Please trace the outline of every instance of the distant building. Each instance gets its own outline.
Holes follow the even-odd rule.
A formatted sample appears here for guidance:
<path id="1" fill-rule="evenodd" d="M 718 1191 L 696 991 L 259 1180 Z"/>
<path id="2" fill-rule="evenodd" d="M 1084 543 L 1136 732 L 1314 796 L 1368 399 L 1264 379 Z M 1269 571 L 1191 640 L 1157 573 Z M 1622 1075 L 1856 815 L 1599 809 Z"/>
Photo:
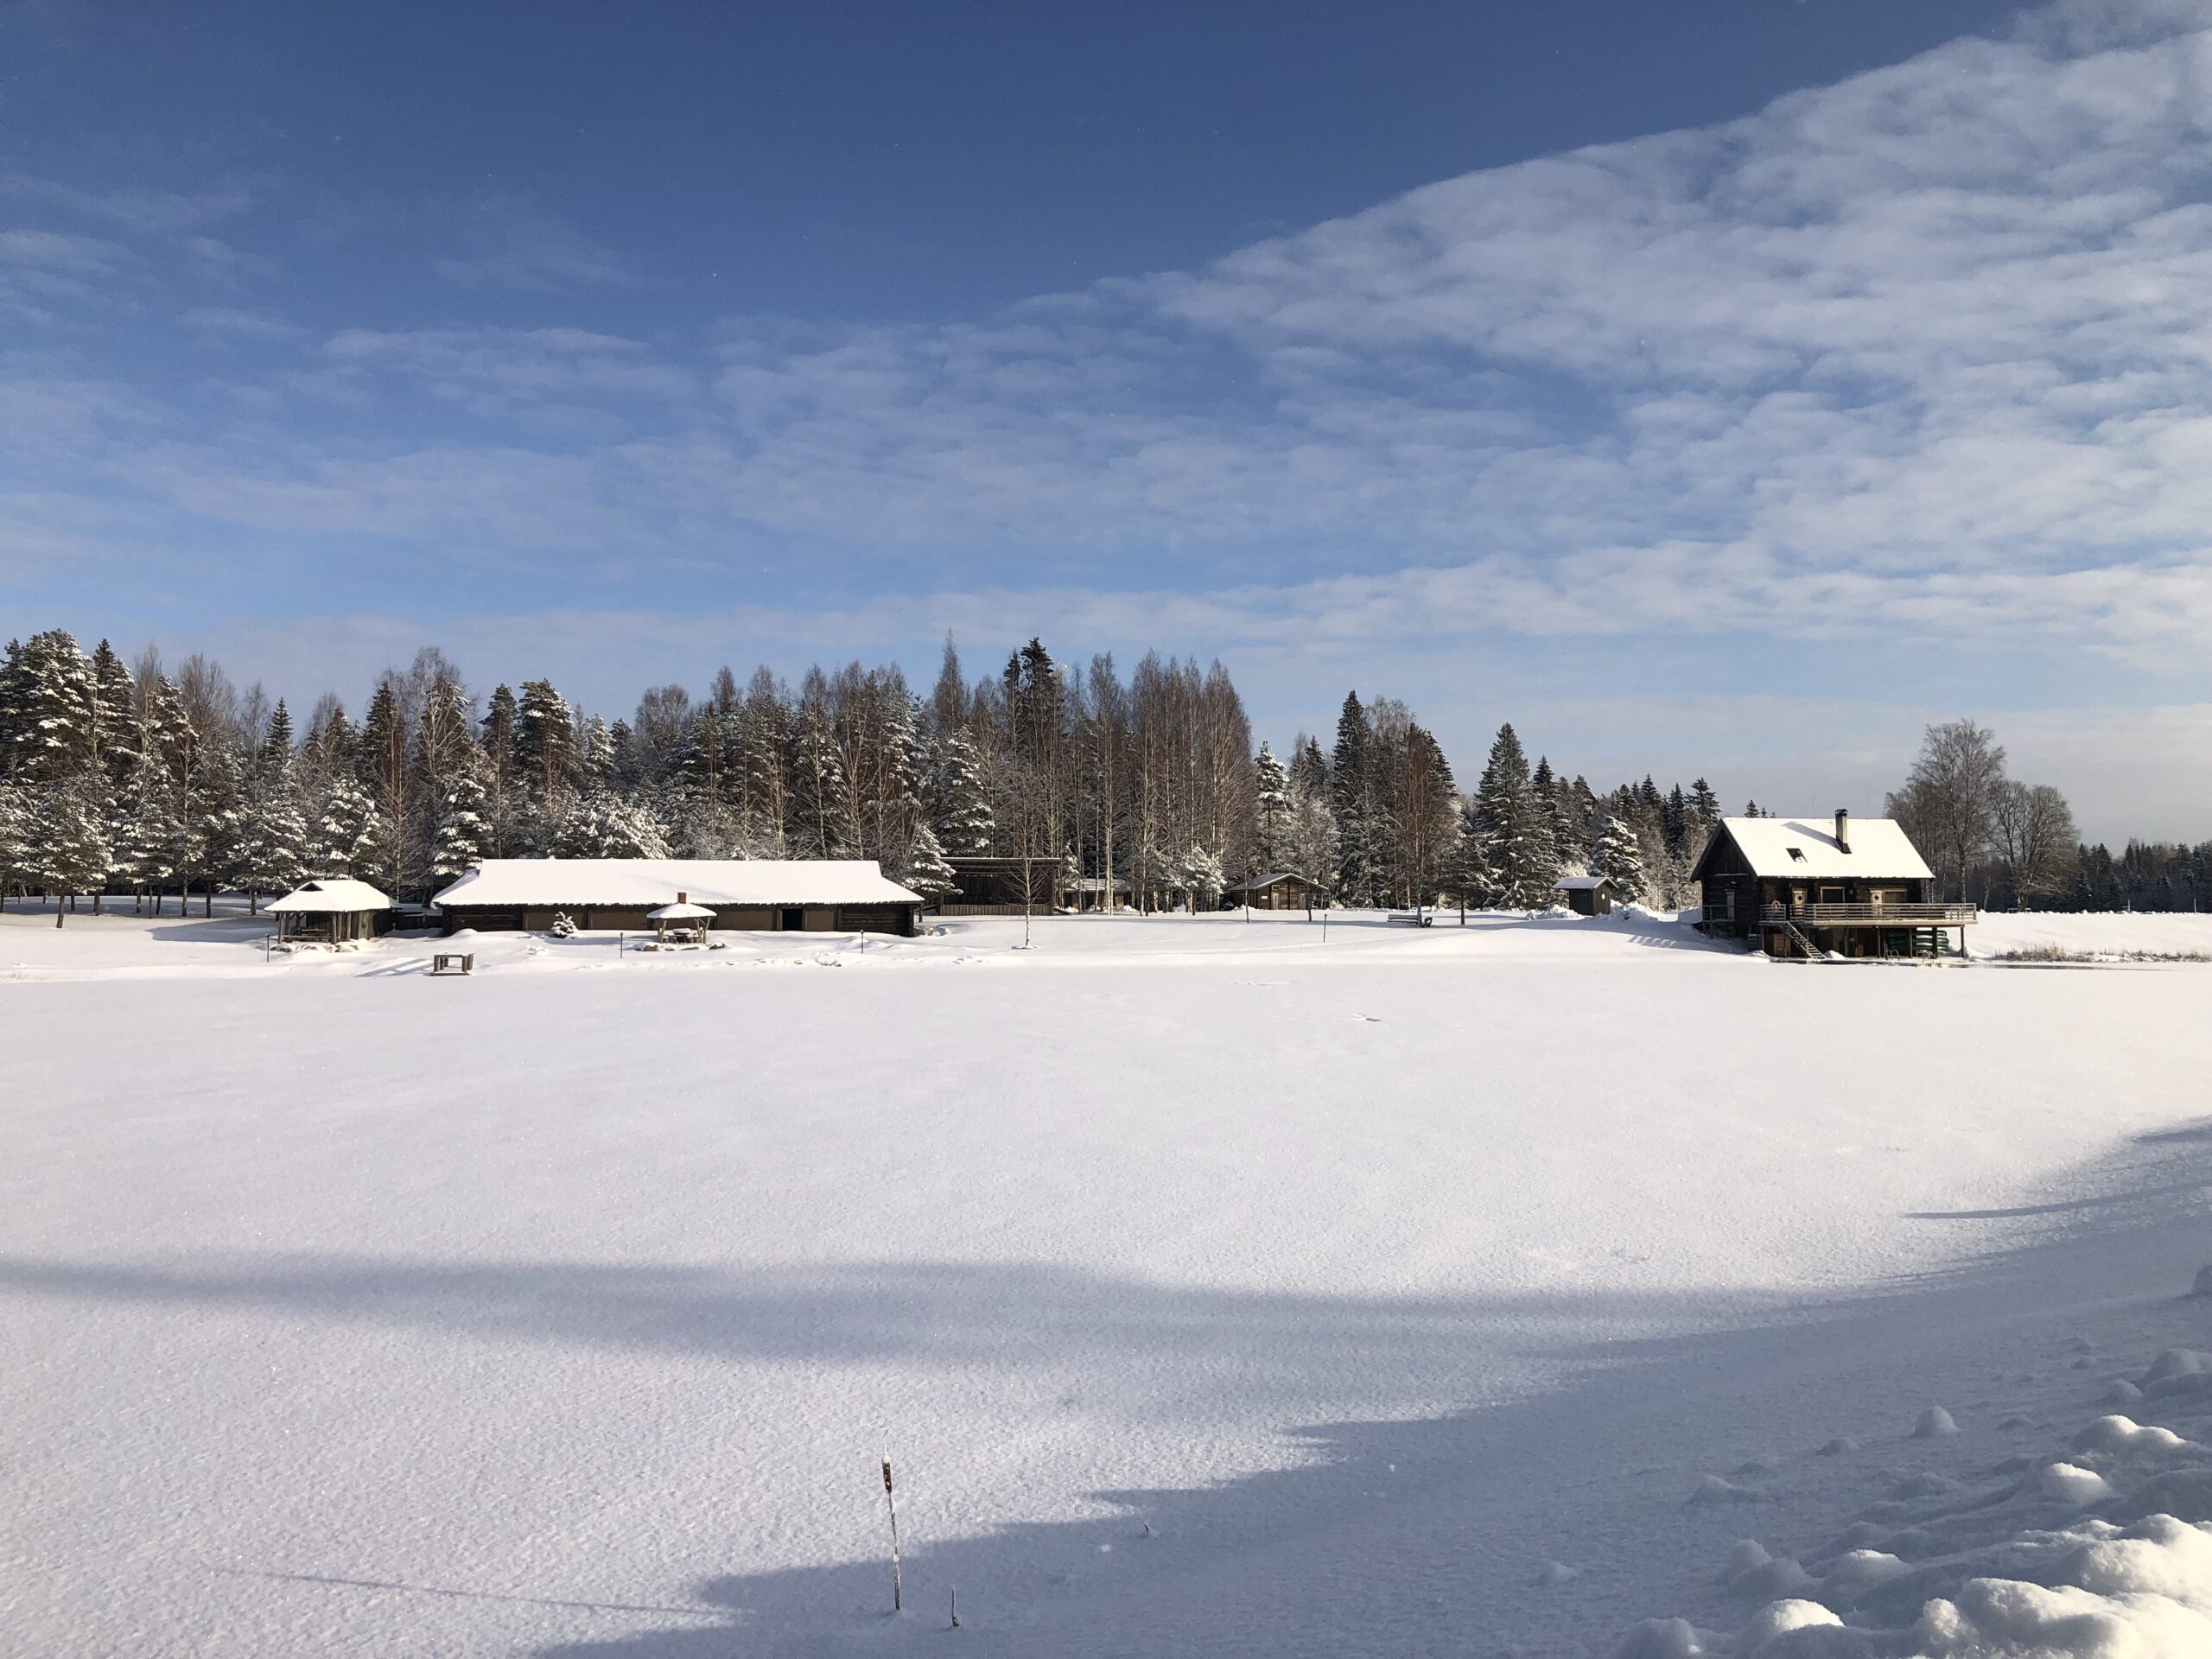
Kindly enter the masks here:
<path id="1" fill-rule="evenodd" d="M 1070 878 L 1063 876 L 1059 884 L 1059 902 L 1063 907 L 1077 911 L 1117 909 L 1127 904 L 1133 890 L 1127 878 L 1086 876 Z"/>
<path id="2" fill-rule="evenodd" d="M 279 939 L 340 943 L 373 938 L 389 930 L 394 907 L 392 900 L 370 884 L 348 878 L 313 879 L 264 907 L 277 919 Z"/>
<path id="3" fill-rule="evenodd" d="M 1232 904 L 1248 906 L 1252 909 L 1281 910 L 1308 909 L 1324 899 L 1315 884 L 1294 872 L 1274 872 L 1255 876 L 1230 889 L 1226 896 Z"/>
<path id="4" fill-rule="evenodd" d="M 1053 912 L 1057 908 L 1063 883 L 1063 861 L 1058 856 L 964 855 L 946 858 L 955 886 L 936 908 L 948 917 Z"/>
<path id="5" fill-rule="evenodd" d="M 1900 825 L 1890 819 L 1854 820 L 1840 810 L 1831 819 L 1725 817 L 1713 830 L 1692 871 L 1702 899 L 1701 930 L 1745 939 L 1777 957 L 1933 956 L 1948 950 L 1954 928 L 1964 950 L 1963 928 L 1978 919 L 1974 906 L 1936 901 L 1933 874 Z"/>
<path id="6" fill-rule="evenodd" d="M 563 914 L 581 930 L 645 930 L 654 926 L 652 913 L 679 901 L 713 912 L 713 929 L 770 931 L 866 931 L 912 936 L 923 903 L 919 896 L 883 876 L 874 861 L 581 859 L 490 859 L 433 896 L 448 931 L 466 927 L 484 931 L 546 931 Z"/>
<path id="7" fill-rule="evenodd" d="M 1578 914 L 1587 916 L 1610 915 L 1618 895 L 1609 879 L 1597 875 L 1578 874 L 1560 877 L 1554 885 L 1567 908 Z"/>

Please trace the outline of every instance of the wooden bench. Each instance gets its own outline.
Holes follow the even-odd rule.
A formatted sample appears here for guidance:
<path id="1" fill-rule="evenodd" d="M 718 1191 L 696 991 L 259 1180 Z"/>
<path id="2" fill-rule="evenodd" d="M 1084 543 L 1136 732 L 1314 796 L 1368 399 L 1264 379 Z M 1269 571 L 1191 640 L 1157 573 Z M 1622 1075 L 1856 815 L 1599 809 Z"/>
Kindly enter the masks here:
<path id="1" fill-rule="evenodd" d="M 1425 927 L 1433 925 L 1433 917 L 1425 912 L 1392 912 L 1386 917 L 1389 924 Z"/>
<path id="2" fill-rule="evenodd" d="M 474 953 L 439 952 L 434 953 L 431 972 L 434 976 L 456 974 L 466 976 L 474 974 Z"/>

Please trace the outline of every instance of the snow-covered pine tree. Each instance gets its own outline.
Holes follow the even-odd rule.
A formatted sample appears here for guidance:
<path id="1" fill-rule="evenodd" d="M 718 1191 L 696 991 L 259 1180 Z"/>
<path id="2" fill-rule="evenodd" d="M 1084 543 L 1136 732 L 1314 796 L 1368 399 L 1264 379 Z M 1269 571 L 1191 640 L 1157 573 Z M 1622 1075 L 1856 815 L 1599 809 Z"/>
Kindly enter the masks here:
<path id="1" fill-rule="evenodd" d="M 918 824 L 909 849 L 905 868 L 896 879 L 930 905 L 937 905 L 956 889 L 954 874 L 932 830 L 925 821 Z"/>
<path id="2" fill-rule="evenodd" d="M 1501 904 L 1516 908 L 1541 909 L 1552 905 L 1558 868 L 1548 810 L 1535 797 L 1524 752 L 1510 722 L 1502 726 L 1493 743 L 1477 794 L 1478 819 L 1490 855 L 1499 873 Z"/>
<path id="3" fill-rule="evenodd" d="M 486 813 L 490 830 L 488 849 L 492 856 L 505 856 L 517 843 L 513 828 L 523 807 L 517 751 L 517 702 L 512 689 L 502 683 L 491 693 L 479 734 L 484 765 L 482 779 L 487 792 Z"/>
<path id="4" fill-rule="evenodd" d="M 793 766 L 793 817 L 796 848 L 801 856 L 816 859 L 850 858 L 857 842 L 857 825 L 850 822 L 849 791 L 842 754 L 827 707 L 817 701 L 801 712 Z"/>
<path id="5" fill-rule="evenodd" d="M 515 750 L 517 766 L 531 801 L 542 804 L 552 794 L 574 784 L 577 768 L 577 731 L 570 708 L 548 680 L 525 681 L 517 702 L 515 721 Z"/>
<path id="6" fill-rule="evenodd" d="M 1695 843 L 1723 815 L 1715 793 L 1703 776 L 1694 780 L 1689 797 L 1690 818 L 1694 827 L 1692 840 Z"/>
<path id="7" fill-rule="evenodd" d="M 1623 818 L 1617 816 L 1606 818 L 1592 855 L 1592 873 L 1611 881 L 1618 896 L 1625 903 L 1643 903 L 1648 896 L 1648 884 L 1639 841 L 1634 829 Z"/>
<path id="8" fill-rule="evenodd" d="M 1446 889 L 1462 910 L 1493 908 L 1502 901 L 1503 891 L 1500 873 L 1490 852 L 1488 832 L 1484 825 L 1478 804 L 1471 798 L 1463 798 L 1459 812 L 1459 835 L 1452 848 L 1446 874 Z"/>
<path id="9" fill-rule="evenodd" d="M 738 804 L 745 839 L 760 858 L 779 858 L 790 855 L 791 837 L 791 740 L 789 713 L 774 674 L 764 665 L 754 673 L 736 715 L 735 767 L 739 793 Z"/>
<path id="10" fill-rule="evenodd" d="M 283 894 L 307 878 L 308 831 L 299 805 L 294 768 L 289 753 L 265 772 L 244 812 L 236 863 L 235 877 L 249 895 L 250 912 L 257 912 L 259 897 L 264 893 Z"/>
<path id="11" fill-rule="evenodd" d="M 633 731 L 627 721 L 619 718 L 610 726 L 597 715 L 586 717 L 581 728 L 579 770 L 582 786 L 587 791 L 634 788 L 640 781 L 641 767 Z"/>
<path id="12" fill-rule="evenodd" d="M 1552 902 L 1553 886 L 1563 869 L 1580 859 L 1585 843 L 1573 831 L 1570 797 L 1563 780 L 1554 775 L 1547 757 L 1541 757 L 1530 781 L 1531 796 L 1540 820 L 1541 842 L 1548 861 L 1548 869 L 1542 873 L 1547 891 L 1546 904 Z"/>
<path id="13" fill-rule="evenodd" d="M 432 849 L 431 874 L 442 881 L 454 880 L 480 865 L 490 854 L 493 833 L 488 808 L 488 794 L 474 767 L 463 766 L 454 772 L 445 790 Z"/>
<path id="14" fill-rule="evenodd" d="M 37 796 L 27 839 L 26 874 L 55 899 L 57 927 L 62 925 L 70 895 L 88 891 L 98 896 L 104 889 L 112 864 L 101 803 L 87 779 L 72 776 L 48 785 Z"/>
<path id="15" fill-rule="evenodd" d="M 1334 888 L 1345 905 L 1369 908 L 1382 903 L 1385 849 L 1379 834 L 1374 728 L 1355 691 L 1348 694 L 1340 713 L 1330 767 L 1331 805 L 1334 815 L 1338 848 Z"/>
<path id="16" fill-rule="evenodd" d="M 116 873 L 131 884 L 135 893 L 151 895 L 155 915 L 159 916 L 167 880 L 176 878 L 178 853 L 185 836 L 174 779 L 157 749 L 147 744 L 137 765 L 117 791 L 111 842 Z"/>
<path id="17" fill-rule="evenodd" d="M 0 761 L 0 774 L 44 786 L 67 780 L 96 764 L 99 752 L 99 696 L 92 664 L 71 634 L 59 629 L 44 631 L 10 652 L 0 673 L 0 744 L 7 751 Z"/>
<path id="18" fill-rule="evenodd" d="M 995 823 L 982 778 L 980 761 L 971 736 L 963 729 L 957 728 L 945 734 L 939 742 L 933 794 L 935 829 L 942 848 L 951 856 L 976 855 L 988 852 Z"/>
<path id="19" fill-rule="evenodd" d="M 1173 870 L 1174 884 L 1184 894 L 1191 913 L 1217 910 L 1226 883 L 1219 854 L 1202 847 L 1190 849 L 1177 860 Z"/>
<path id="20" fill-rule="evenodd" d="M 668 858 L 671 852 L 663 827 L 643 809 L 601 790 L 583 797 L 563 818 L 554 832 L 551 851 L 555 856 L 572 858 Z"/>
<path id="21" fill-rule="evenodd" d="M 91 658 L 98 718 L 97 760 L 111 785 L 119 785 L 136 766 L 141 739 L 136 686 L 130 671 L 106 639 L 100 639 Z"/>
<path id="22" fill-rule="evenodd" d="M 373 879 L 385 830 L 374 801 L 357 779 L 342 771 L 332 778 L 308 834 L 308 875 L 323 877 Z"/>
<path id="23" fill-rule="evenodd" d="M 241 768 L 229 741 L 219 735 L 200 742 L 192 771 L 181 788 L 182 831 L 176 863 L 186 890 L 196 880 L 203 889 L 203 914 L 211 915 L 214 891 L 233 880 L 237 865 L 244 814 Z"/>
<path id="24" fill-rule="evenodd" d="M 1288 772 L 1264 739 L 1255 761 L 1255 805 L 1257 838 L 1255 874 L 1273 873 L 1287 868 L 1291 806 Z"/>

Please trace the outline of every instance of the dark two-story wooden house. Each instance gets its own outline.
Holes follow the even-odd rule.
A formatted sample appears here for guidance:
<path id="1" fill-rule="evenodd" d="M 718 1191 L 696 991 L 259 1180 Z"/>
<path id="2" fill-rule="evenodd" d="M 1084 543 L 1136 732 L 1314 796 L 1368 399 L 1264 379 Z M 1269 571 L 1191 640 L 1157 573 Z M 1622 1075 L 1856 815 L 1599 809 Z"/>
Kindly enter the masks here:
<path id="1" fill-rule="evenodd" d="M 1893 819 L 1853 821 L 1840 809 L 1831 820 L 1732 817 L 1715 825 L 1692 872 L 1700 887 L 1703 931 L 1742 938 L 1775 957 L 1803 958 L 1933 956 L 1949 950 L 1955 930 L 1958 951 L 1964 954 L 1964 928 L 1977 919 L 1974 906 L 1940 902 L 1932 872 L 1904 830 Z"/>

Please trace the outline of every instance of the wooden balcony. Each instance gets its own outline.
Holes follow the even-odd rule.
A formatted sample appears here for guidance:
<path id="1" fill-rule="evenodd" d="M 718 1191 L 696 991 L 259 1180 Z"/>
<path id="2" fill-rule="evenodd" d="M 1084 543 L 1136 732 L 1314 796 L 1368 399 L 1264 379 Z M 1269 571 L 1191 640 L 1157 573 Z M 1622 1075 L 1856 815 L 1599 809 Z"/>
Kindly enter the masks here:
<path id="1" fill-rule="evenodd" d="M 1789 905 L 1768 904 L 1762 908 L 1760 918 L 1763 925 L 1779 925 L 1788 921 L 1800 927 L 1870 926 L 1910 928 L 1966 926 L 1978 921 L 1978 907 L 1970 904 L 1930 903 L 1806 903 Z"/>

